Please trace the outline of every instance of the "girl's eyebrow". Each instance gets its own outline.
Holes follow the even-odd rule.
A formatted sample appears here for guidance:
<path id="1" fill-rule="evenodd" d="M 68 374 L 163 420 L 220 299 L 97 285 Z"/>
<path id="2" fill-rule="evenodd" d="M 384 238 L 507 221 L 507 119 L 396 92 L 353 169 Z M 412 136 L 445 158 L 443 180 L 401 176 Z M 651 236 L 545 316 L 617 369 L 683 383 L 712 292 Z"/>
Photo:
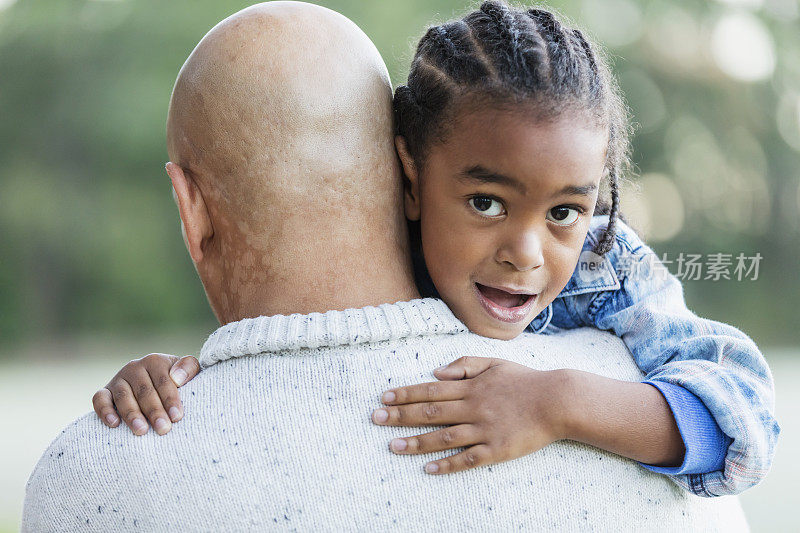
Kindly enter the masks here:
<path id="1" fill-rule="evenodd" d="M 458 179 L 476 181 L 483 183 L 490 183 L 502 185 L 514 188 L 524 194 L 527 190 L 525 184 L 515 178 L 491 171 L 479 165 L 476 165 L 457 174 Z M 573 196 L 577 195 L 584 196 L 589 196 L 598 187 L 593 183 L 583 185 L 568 185 L 553 193 L 552 197 L 562 196 L 566 195 Z"/>
<path id="2" fill-rule="evenodd" d="M 568 185 L 553 194 L 553 196 L 571 195 L 577 195 L 588 196 L 598 187 L 592 183 L 585 185 Z"/>
<path id="3" fill-rule="evenodd" d="M 523 194 L 527 191 L 525 184 L 511 177 L 499 173 L 493 172 L 479 165 L 476 165 L 463 171 L 457 175 L 458 179 L 476 181 L 482 183 L 492 183 L 512 187 Z"/>

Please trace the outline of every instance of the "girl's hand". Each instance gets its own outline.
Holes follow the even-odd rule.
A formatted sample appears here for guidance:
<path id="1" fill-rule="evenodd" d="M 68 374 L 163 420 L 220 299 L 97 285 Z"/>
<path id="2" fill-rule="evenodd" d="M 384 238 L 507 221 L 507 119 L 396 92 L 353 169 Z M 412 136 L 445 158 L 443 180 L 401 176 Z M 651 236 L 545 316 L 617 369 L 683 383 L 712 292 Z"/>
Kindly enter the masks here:
<path id="1" fill-rule="evenodd" d="M 401 426 L 450 425 L 445 428 L 421 435 L 395 439 L 390 444 L 390 450 L 399 454 L 421 454 L 461 447 L 468 449 L 443 459 L 426 464 L 425 472 L 439 474 L 450 473 L 509 460 L 534 452 L 565 436 L 565 414 L 561 393 L 567 391 L 564 371 L 537 371 L 507 360 L 478 357 L 463 357 L 433 372 L 436 378 L 443 381 L 419 384 L 387 390 L 381 400 L 387 407 L 372 412 L 372 421 L 380 425 Z"/>
<path id="2" fill-rule="evenodd" d="M 144 413 L 159 435 L 163 435 L 170 431 L 172 422 L 176 422 L 183 417 L 183 408 L 177 389 L 195 377 L 200 370 L 198 360 L 192 356 L 179 357 L 171 355 L 153 353 L 142 358 L 130 361 L 118 372 L 106 386 L 95 393 L 92 399 L 95 412 L 106 425 L 113 428 L 119 426 L 119 414 L 134 434 L 141 435 L 147 433 L 149 427 L 142 413 Z"/>

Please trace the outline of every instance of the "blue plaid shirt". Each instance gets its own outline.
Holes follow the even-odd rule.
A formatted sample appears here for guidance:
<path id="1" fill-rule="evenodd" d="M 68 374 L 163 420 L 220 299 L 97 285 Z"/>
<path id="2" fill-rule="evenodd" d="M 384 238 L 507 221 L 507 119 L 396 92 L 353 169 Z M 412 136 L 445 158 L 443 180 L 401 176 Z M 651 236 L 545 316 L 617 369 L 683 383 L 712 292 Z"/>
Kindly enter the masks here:
<path id="1" fill-rule="evenodd" d="M 594 216 L 576 270 L 562 292 L 529 326 L 533 331 L 547 334 L 563 329 L 590 326 L 611 331 L 620 337 L 630 350 L 646 381 L 660 390 L 670 405 L 686 446 L 685 464 L 673 469 L 643 466 L 670 476 L 681 486 L 699 496 L 715 496 L 736 494 L 760 482 L 769 471 L 780 429 L 774 417 L 774 387 L 771 373 L 763 356 L 750 338 L 732 326 L 698 317 L 686 307 L 681 282 L 667 271 L 655 254 L 627 225 L 618 220 L 614 247 L 602 257 L 591 252 L 608 223 L 608 216 Z"/>

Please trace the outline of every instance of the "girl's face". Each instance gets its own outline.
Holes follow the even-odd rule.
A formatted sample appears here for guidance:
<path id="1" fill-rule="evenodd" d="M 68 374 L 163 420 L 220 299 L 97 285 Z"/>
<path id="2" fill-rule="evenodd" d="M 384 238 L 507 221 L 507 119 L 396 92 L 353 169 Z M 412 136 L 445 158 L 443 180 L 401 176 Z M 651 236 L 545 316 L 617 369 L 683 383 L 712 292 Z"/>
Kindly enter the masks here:
<path id="1" fill-rule="evenodd" d="M 608 139 L 606 130 L 592 126 L 578 115 L 567 114 L 550 123 L 536 123 L 524 114 L 493 110 L 485 110 L 461 116 L 445 142 L 431 146 L 423 168 L 416 169 L 402 137 L 397 137 L 397 147 L 409 182 L 405 197 L 406 216 L 412 220 L 420 220 L 424 259 L 438 292 L 456 316 L 472 331 L 480 335 L 501 339 L 514 338 L 557 297 L 573 273 L 590 224 L 604 167 Z"/>

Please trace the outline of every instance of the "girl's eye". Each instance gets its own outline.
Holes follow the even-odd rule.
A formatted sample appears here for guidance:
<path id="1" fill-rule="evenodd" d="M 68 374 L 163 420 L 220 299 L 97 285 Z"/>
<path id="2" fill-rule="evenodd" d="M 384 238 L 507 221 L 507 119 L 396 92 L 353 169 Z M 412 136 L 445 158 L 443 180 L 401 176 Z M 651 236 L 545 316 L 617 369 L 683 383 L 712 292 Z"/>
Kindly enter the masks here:
<path id="1" fill-rule="evenodd" d="M 569 226 L 576 222 L 581 213 L 578 209 L 571 207 L 563 206 L 559 206 L 551 209 L 548 213 L 546 219 L 560 226 Z"/>
<path id="2" fill-rule="evenodd" d="M 469 202 L 472 208 L 482 216 L 489 217 L 499 216 L 505 213 L 505 210 L 503 206 L 499 201 L 489 197 L 483 196 L 477 196 L 470 198 Z"/>

